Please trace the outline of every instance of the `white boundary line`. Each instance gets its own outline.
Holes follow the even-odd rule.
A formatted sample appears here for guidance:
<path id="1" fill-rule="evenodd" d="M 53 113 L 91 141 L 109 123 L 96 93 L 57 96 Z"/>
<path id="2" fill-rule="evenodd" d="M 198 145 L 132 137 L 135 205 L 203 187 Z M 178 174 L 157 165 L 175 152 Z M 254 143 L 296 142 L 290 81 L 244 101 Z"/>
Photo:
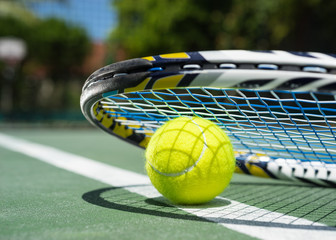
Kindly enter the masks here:
<path id="1" fill-rule="evenodd" d="M 295 240 L 304 239 L 336 239 L 336 229 L 330 228 L 324 225 L 304 219 L 273 212 L 244 204 L 236 201 L 219 197 L 219 201 L 224 200 L 232 202 L 228 205 L 208 208 L 206 207 L 187 207 L 175 206 L 180 209 L 206 219 L 222 225 L 228 228 L 257 238 L 274 240 L 281 239 L 291 239 Z M 113 186 L 122 187 L 130 191 L 144 196 L 150 198 L 161 196 L 152 186 L 147 176 L 118 168 L 80 156 L 62 151 L 55 148 L 39 144 L 16 138 L 0 133 L 0 146 L 31 157 L 69 171 Z M 134 185 L 139 185 L 139 187 L 134 187 Z"/>

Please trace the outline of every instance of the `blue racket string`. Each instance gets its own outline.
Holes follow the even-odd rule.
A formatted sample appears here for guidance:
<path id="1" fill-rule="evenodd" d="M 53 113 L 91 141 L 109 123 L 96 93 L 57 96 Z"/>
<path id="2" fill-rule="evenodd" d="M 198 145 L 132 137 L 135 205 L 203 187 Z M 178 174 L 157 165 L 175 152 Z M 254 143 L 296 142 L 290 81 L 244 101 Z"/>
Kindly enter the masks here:
<path id="1" fill-rule="evenodd" d="M 243 151 L 255 154 L 264 154 L 272 157 L 324 163 L 336 163 L 336 143 L 335 139 L 336 125 L 336 101 L 333 94 L 320 94 L 312 92 L 298 92 L 278 90 L 276 91 L 260 90 L 225 89 L 206 87 L 201 88 L 172 89 L 158 90 L 147 90 L 129 93 L 113 95 L 106 97 L 101 101 L 107 114 L 115 118 L 127 126 L 131 122 L 137 123 L 132 127 L 136 131 L 151 134 L 166 121 L 183 115 L 199 116 L 213 121 L 226 131 L 237 151 Z M 121 116 L 126 120 L 120 120 Z"/>

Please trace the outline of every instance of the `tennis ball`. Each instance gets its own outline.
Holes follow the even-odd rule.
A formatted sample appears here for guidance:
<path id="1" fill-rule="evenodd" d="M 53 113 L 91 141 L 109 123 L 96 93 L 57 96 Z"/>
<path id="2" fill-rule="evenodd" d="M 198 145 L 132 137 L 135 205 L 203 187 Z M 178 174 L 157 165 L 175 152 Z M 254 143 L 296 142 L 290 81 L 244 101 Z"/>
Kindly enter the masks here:
<path id="1" fill-rule="evenodd" d="M 214 122 L 197 117 L 179 117 L 166 123 L 157 130 L 150 140 L 145 153 L 146 159 L 146 171 L 153 185 L 161 194 L 174 203 L 181 204 L 199 204 L 207 202 L 211 200 L 222 192 L 228 185 L 235 169 L 235 159 L 232 145 L 228 137 L 223 130 L 218 127 Z"/>

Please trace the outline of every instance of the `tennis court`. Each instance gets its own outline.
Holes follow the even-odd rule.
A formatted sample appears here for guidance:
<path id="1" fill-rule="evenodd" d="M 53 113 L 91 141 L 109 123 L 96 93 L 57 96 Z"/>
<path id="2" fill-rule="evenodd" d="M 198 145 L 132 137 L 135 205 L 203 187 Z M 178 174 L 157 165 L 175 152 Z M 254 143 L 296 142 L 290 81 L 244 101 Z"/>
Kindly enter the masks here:
<path id="1" fill-rule="evenodd" d="M 336 188 L 321 187 L 298 182 L 288 182 L 235 174 L 228 188 L 211 202 L 192 206 L 174 205 L 157 192 L 146 176 L 144 150 L 125 142 L 89 125 L 80 108 L 80 99 L 85 81 L 93 72 L 110 64 L 129 59 L 144 57 L 153 81 L 146 78 L 139 86 L 144 90 L 156 80 L 163 79 L 158 85 L 167 91 L 167 72 L 154 64 L 157 59 L 169 59 L 168 71 L 188 71 L 192 74 L 181 82 L 190 84 L 194 78 L 198 84 L 209 82 L 209 76 L 196 76 L 194 71 L 231 70 L 242 72 L 252 78 L 237 88 L 258 87 L 271 80 L 285 87 L 322 87 L 328 91 L 334 90 L 336 65 L 321 64 L 321 58 L 335 62 L 335 31 L 333 24 L 336 1 L 317 0 L 313 1 L 267 0 L 248 1 L 240 0 L 215 0 L 211 1 L 169 0 L 131 0 L 0 0 L 0 240 L 79 239 L 266 239 L 317 239 L 321 240 L 336 239 Z M 290 136 L 303 146 L 300 154 L 305 155 L 305 150 L 312 145 L 322 155 L 333 159 L 336 121 L 334 112 L 335 94 L 331 98 L 324 96 L 313 112 L 311 101 L 319 102 L 315 95 L 308 101 L 302 97 L 309 116 L 306 120 L 321 132 L 322 140 L 315 138 L 315 132 L 309 132 L 307 138 L 290 128 Z M 189 59 L 188 51 L 233 50 L 259 50 L 268 54 L 274 49 L 289 51 L 280 53 L 304 58 L 306 65 L 297 61 L 273 62 L 280 59 L 276 56 L 268 63 L 257 57 L 235 64 L 236 55 L 220 63 L 216 52 L 212 61 L 197 54 L 194 62 L 181 65 L 179 59 L 175 64 L 172 56 Z M 112 129 L 117 136 L 143 140 L 140 125 L 128 126 L 131 122 L 122 118 L 112 121 L 113 107 L 106 117 L 99 105 L 91 99 L 98 117 L 103 119 L 101 129 Z M 139 73 L 141 67 L 113 73 L 106 67 L 101 76 L 116 79 Z M 301 172 L 329 177 L 332 172 L 299 168 Z M 93 76 L 84 89 L 94 86 L 100 79 Z M 289 135 L 280 134 L 282 147 L 287 145 Z M 229 76 L 236 81 L 235 75 L 217 73 L 213 76 Z M 118 136 L 117 122 L 126 133 Z M 293 105 L 278 101 L 282 109 Z M 293 122 L 285 118 L 283 130 Z M 169 79 L 179 83 L 183 75 Z M 267 110 L 272 109 L 273 103 L 267 99 Z M 277 132 L 279 122 L 269 128 Z M 209 99 L 219 95 L 213 89 Z M 288 98 L 284 94 L 280 96 L 272 94 L 277 99 Z M 126 85 L 121 84 L 119 94 L 123 93 Z M 266 138 L 260 138 L 254 142 L 262 144 Z M 164 104 L 161 112 L 171 111 Z M 125 90 L 126 101 L 132 100 Z M 126 90 L 137 89 L 131 84 Z M 279 119 L 289 114 L 281 112 Z M 287 168 L 289 175 L 296 170 Z M 103 96 L 116 93 L 114 89 Z M 259 116 L 270 118 L 268 113 Z M 315 115 L 325 111 L 322 117 Z M 316 52 L 312 54 L 297 51 Z"/>
<path id="2" fill-rule="evenodd" d="M 336 235 L 336 194 L 334 189 L 263 179 L 240 175 L 235 175 L 229 187 L 217 198 L 208 204 L 196 206 L 176 206 L 169 203 L 154 190 L 145 176 L 143 150 L 129 145 L 96 129 L 36 129 L 21 129 L 1 130 L 0 139 L 0 149 L 1 178 L 0 182 L 1 200 L 0 239 L 175 239 L 330 239 L 334 239 Z"/>

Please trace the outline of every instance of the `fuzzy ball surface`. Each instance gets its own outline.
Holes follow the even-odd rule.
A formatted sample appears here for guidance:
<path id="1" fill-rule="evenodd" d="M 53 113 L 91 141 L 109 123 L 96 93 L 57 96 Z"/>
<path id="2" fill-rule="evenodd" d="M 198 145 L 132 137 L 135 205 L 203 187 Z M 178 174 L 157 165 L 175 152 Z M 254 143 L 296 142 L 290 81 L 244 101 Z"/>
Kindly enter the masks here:
<path id="1" fill-rule="evenodd" d="M 228 185 L 232 177 L 235 167 L 235 159 L 232 145 L 226 133 L 213 122 L 197 117 L 180 117 L 167 122 L 156 131 L 149 142 L 146 151 L 146 171 L 154 187 L 164 196 L 172 202 L 178 204 L 201 204 L 210 201 L 222 192 Z"/>

